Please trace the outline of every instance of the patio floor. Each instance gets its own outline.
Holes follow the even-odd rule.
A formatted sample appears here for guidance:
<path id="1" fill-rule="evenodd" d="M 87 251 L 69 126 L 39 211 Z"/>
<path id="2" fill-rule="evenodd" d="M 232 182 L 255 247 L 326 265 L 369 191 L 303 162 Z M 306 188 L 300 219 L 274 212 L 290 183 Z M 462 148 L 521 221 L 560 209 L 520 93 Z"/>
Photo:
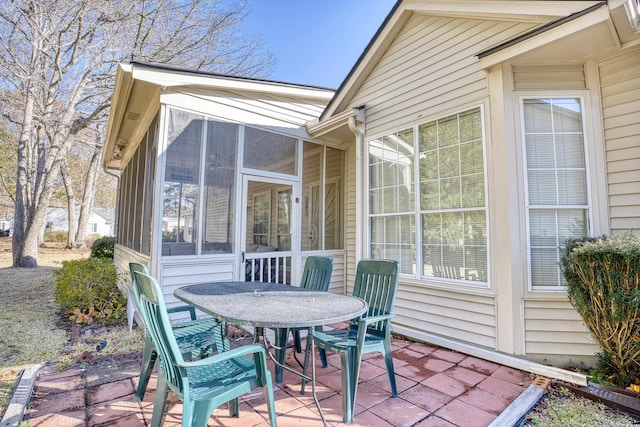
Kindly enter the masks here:
<path id="1" fill-rule="evenodd" d="M 383 359 L 378 353 L 366 354 L 362 363 L 353 426 L 403 426 L 474 427 L 487 426 L 531 384 L 533 375 L 463 354 L 426 344 L 394 338 L 393 342 L 398 398 L 392 398 Z M 31 427 L 104 426 L 150 426 L 156 376 L 152 376 L 144 401 L 136 404 L 134 398 L 139 366 L 135 361 L 127 366 L 117 367 L 117 372 L 101 378 L 92 377 L 89 370 L 70 369 L 56 374 L 41 374 L 37 380 L 25 419 Z M 310 384 L 304 396 L 299 393 L 300 377 L 285 371 L 283 383 L 274 385 L 278 426 L 322 426 L 321 422 L 311 395 Z M 318 367 L 316 391 L 327 422 L 332 426 L 342 426 L 340 384 L 340 361 L 338 355 L 328 354 L 329 368 Z M 240 418 L 230 418 L 225 405 L 214 412 L 208 426 L 269 426 L 263 392 L 257 391 L 242 398 Z M 165 426 L 179 426 L 181 419 L 181 404 L 173 395 L 174 402 L 165 421 Z M 289 349 L 286 363 L 297 367 Z"/>

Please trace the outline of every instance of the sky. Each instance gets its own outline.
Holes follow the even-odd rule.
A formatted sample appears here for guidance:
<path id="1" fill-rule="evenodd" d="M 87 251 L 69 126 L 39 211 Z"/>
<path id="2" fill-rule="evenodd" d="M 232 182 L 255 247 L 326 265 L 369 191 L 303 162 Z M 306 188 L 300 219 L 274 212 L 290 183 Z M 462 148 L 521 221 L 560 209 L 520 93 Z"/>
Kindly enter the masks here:
<path id="1" fill-rule="evenodd" d="M 261 38 L 265 46 L 274 56 L 277 62 L 273 71 L 267 78 L 271 80 L 337 89 L 345 78 L 394 5 L 397 0 L 252 0 L 250 4 L 251 11 L 240 26 L 240 30 L 246 35 L 255 35 Z"/>

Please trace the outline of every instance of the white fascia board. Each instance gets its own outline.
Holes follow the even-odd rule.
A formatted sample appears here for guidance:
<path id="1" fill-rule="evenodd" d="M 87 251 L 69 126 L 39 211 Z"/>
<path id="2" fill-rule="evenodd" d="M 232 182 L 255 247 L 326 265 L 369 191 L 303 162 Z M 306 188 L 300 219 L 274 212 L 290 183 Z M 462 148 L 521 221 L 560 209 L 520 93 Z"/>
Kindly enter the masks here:
<path id="1" fill-rule="evenodd" d="M 115 85 L 113 92 L 104 144 L 103 149 L 103 166 L 107 168 L 111 157 L 110 153 L 114 150 L 119 130 L 125 113 L 128 100 L 133 84 L 131 64 L 119 63 L 116 73 Z"/>
<path id="2" fill-rule="evenodd" d="M 603 22 L 607 22 L 610 18 L 608 9 L 603 7 L 588 14 L 584 15 L 564 24 L 546 31 L 521 42 L 517 44 L 506 48 L 480 59 L 481 68 L 488 69 L 493 66 L 507 61 L 522 54 L 544 46 L 562 38 L 581 31 Z"/>
<path id="3" fill-rule="evenodd" d="M 315 120 L 306 124 L 307 131 L 311 137 L 319 137 L 343 126 L 347 125 L 348 119 L 357 115 L 353 109 L 349 109 L 322 121 Z"/>
<path id="4" fill-rule="evenodd" d="M 335 92 L 331 90 L 274 82 L 265 82 L 240 78 L 209 75 L 198 75 L 187 72 L 175 71 L 164 69 L 155 69 L 149 66 L 133 64 L 133 79 L 141 80 L 156 84 L 162 87 L 193 86 L 208 87 L 225 90 L 245 91 L 312 99 L 328 102 Z"/>
<path id="5" fill-rule="evenodd" d="M 518 1 L 497 0 L 489 1 L 467 0 L 440 1 L 404 0 L 406 10 L 417 13 L 438 16 L 443 16 L 508 20 L 516 20 L 520 22 L 545 22 L 564 17 L 583 10 L 602 2 L 600 1 Z"/>

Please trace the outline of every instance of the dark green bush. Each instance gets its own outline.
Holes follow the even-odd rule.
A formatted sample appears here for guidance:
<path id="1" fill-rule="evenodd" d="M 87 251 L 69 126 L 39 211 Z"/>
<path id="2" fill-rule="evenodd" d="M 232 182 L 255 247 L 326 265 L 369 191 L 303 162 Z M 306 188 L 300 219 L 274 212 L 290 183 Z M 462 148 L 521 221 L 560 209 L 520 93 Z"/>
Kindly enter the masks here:
<path id="1" fill-rule="evenodd" d="M 56 281 L 55 300 L 70 317 L 80 323 L 92 323 L 95 319 L 106 325 L 117 323 L 126 317 L 126 300 L 117 286 L 117 272 L 112 260 L 100 258 L 89 258 L 80 260 L 64 261 L 62 269 L 55 271 Z"/>
<path id="2" fill-rule="evenodd" d="M 620 236 L 614 236 L 567 241 L 562 260 L 563 273 L 567 281 L 569 299 L 578 312 L 602 351 L 598 356 L 600 366 L 616 385 L 626 386 L 640 378 L 640 239 L 632 234 L 627 234 Z"/>
<path id="3" fill-rule="evenodd" d="M 105 236 L 95 240 L 91 246 L 91 252 L 90 257 L 95 258 L 103 258 L 113 260 L 114 255 L 115 239 L 114 237 L 109 237 Z"/>

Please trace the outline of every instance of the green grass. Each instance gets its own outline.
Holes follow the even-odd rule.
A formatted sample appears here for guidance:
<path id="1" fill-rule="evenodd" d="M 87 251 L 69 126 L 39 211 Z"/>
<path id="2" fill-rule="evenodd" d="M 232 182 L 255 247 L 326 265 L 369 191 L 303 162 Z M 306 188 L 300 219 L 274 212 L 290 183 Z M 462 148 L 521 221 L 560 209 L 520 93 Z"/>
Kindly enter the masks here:
<path id="1" fill-rule="evenodd" d="M 22 370 L 34 364 L 46 363 L 50 369 L 61 370 L 68 368 L 73 364 L 74 358 L 84 351 L 89 351 L 93 357 L 99 357 L 141 351 L 144 344 L 144 333 L 135 327 L 133 331 L 122 325 L 105 328 L 82 327 L 81 331 L 92 330 L 92 335 L 81 334 L 74 346 L 70 345 L 71 335 L 71 321 L 64 316 L 54 300 L 55 280 L 52 268 L 21 269 L 7 268 L 0 270 L 0 287 L 3 296 L 0 300 L 0 417 L 4 413 Z M 96 344 L 107 340 L 107 344 L 100 352 L 96 352 Z"/>

